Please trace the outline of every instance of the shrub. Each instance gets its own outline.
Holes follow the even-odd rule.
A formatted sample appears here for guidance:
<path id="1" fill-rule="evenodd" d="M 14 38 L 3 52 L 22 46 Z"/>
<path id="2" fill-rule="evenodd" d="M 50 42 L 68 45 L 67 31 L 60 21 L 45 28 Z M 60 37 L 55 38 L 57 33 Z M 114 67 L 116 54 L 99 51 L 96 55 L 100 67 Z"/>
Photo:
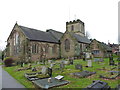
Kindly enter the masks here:
<path id="1" fill-rule="evenodd" d="M 13 62 L 14 62 L 12 58 L 8 57 L 7 56 L 4 60 L 4 63 L 6 67 L 12 66 Z"/>

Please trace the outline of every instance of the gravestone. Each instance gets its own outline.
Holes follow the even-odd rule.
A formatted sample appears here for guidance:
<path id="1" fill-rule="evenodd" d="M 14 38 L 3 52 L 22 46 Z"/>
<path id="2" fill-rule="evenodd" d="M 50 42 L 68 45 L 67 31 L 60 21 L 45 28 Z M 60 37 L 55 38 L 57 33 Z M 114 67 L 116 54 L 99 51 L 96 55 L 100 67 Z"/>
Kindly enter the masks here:
<path id="1" fill-rule="evenodd" d="M 82 71 L 83 69 L 82 70 L 82 65 L 78 64 L 76 66 L 75 64 L 75 69 L 78 69 Z"/>
<path id="2" fill-rule="evenodd" d="M 113 56 L 111 54 L 109 57 L 109 65 L 114 65 L 114 63 Z"/>
<path id="3" fill-rule="evenodd" d="M 51 78 L 52 76 L 52 68 L 48 68 L 48 74 Z"/>
<path id="4" fill-rule="evenodd" d="M 86 56 L 84 52 L 83 54 L 83 61 L 87 60 L 86 59 Z"/>
<path id="5" fill-rule="evenodd" d="M 73 61 L 74 59 L 73 58 L 69 58 L 69 61 L 71 65 L 73 65 Z"/>
<path id="6" fill-rule="evenodd" d="M 103 62 L 104 61 L 102 57 L 101 59 L 100 57 L 99 62 Z"/>
<path id="7" fill-rule="evenodd" d="M 34 68 L 33 66 L 32 71 L 37 71 L 35 67 Z"/>
<path id="8" fill-rule="evenodd" d="M 52 62 L 52 60 L 48 60 L 48 64 L 51 64 Z"/>
<path id="9" fill-rule="evenodd" d="M 92 60 L 88 60 L 88 64 L 87 65 L 88 67 L 92 67 Z"/>
<path id="10" fill-rule="evenodd" d="M 64 63 L 63 60 L 60 64 L 60 68 L 63 73 L 63 70 L 65 66 L 64 67 Z"/>
<path id="11" fill-rule="evenodd" d="M 23 67 L 23 62 L 20 62 L 21 67 Z"/>
<path id="12" fill-rule="evenodd" d="M 87 60 L 88 59 L 90 58 L 90 53 L 87 52 L 85 55 Z"/>
<path id="13" fill-rule="evenodd" d="M 25 65 L 25 63 L 23 63 L 23 68 Z"/>
<path id="14" fill-rule="evenodd" d="M 45 66 L 42 67 L 42 72 L 41 70 L 42 74 L 46 75 L 48 72 L 48 68 Z"/>
<path id="15" fill-rule="evenodd" d="M 38 60 L 37 64 L 39 65 L 40 63 Z"/>
<path id="16" fill-rule="evenodd" d="M 53 68 L 54 64 L 52 62 L 50 65 L 50 68 Z"/>
<path id="17" fill-rule="evenodd" d="M 94 81 L 93 82 L 91 85 L 87 86 L 87 89 L 90 90 L 88 89 L 93 90 L 91 89 L 100 90 L 109 90 L 110 89 L 110 85 L 109 87 L 108 83 L 98 80 Z"/>
<path id="18" fill-rule="evenodd" d="M 69 61 L 64 61 L 64 64 L 67 65 L 69 64 Z"/>

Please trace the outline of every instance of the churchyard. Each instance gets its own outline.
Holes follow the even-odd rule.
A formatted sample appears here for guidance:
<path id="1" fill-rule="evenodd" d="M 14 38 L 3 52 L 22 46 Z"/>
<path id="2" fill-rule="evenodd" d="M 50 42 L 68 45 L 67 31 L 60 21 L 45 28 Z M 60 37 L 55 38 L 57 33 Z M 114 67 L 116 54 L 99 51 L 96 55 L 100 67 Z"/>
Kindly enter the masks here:
<path id="1" fill-rule="evenodd" d="M 65 80 L 66 85 L 62 85 L 55 88 L 85 88 L 92 84 L 93 81 L 98 80 L 105 82 L 112 88 L 115 88 L 119 83 L 120 85 L 120 75 L 117 74 L 120 74 L 118 71 L 120 70 L 118 67 L 118 61 L 116 57 L 113 58 L 114 62 L 114 65 L 110 65 L 110 63 L 109 58 L 99 59 L 101 58 L 95 58 L 90 61 L 87 60 L 85 61 L 81 59 L 76 59 L 69 63 L 69 60 L 66 59 L 54 60 L 46 62 L 45 65 L 39 62 L 35 62 L 30 64 L 24 64 L 22 68 L 21 65 L 14 66 L 10 67 L 4 67 L 5 70 L 17 80 L 27 88 L 35 88 L 35 84 L 37 81 L 38 80 L 43 80 L 42 82 L 46 83 L 47 81 L 48 85 L 52 80 L 48 80 L 48 79 L 51 75 L 52 78 L 51 79 L 59 75 L 63 76 L 64 77 L 63 80 Z M 47 69 L 49 72 L 52 68 L 52 75 L 51 73 L 47 74 Z M 54 81 L 54 83 L 57 83 L 57 81 Z M 110 77 L 114 77 L 115 78 L 110 78 Z M 49 71 L 48 69 L 47 67 L 49 67 Z M 108 78 L 105 78 L 106 77 Z"/>

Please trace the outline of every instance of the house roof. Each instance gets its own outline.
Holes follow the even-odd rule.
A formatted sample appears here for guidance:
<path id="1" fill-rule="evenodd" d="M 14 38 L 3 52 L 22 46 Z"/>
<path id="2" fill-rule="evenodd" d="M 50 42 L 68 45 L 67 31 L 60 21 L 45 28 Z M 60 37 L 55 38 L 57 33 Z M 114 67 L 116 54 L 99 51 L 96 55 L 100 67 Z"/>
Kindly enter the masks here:
<path id="1" fill-rule="evenodd" d="M 73 35 L 72 33 L 73 37 L 75 37 L 78 42 L 81 43 L 85 43 L 89 44 L 90 42 L 90 41 L 86 36 L 82 36 L 78 34 L 73 33 Z"/>
<path id="2" fill-rule="evenodd" d="M 103 47 L 104 48 L 108 51 L 111 51 L 113 49 L 110 47 L 106 44 L 102 42 L 100 42 Z"/>
<path id="3" fill-rule="evenodd" d="M 112 48 L 105 43 L 103 42 L 101 42 L 95 39 L 91 40 L 91 41 L 95 40 L 96 41 L 100 44 L 102 48 L 108 51 L 112 51 Z"/>
<path id="4" fill-rule="evenodd" d="M 37 41 L 48 42 L 55 43 L 59 43 L 59 39 L 58 41 L 50 32 L 45 32 L 31 28 L 26 27 L 22 26 L 19 25 L 19 26 L 27 37 L 28 37 L 29 40 Z M 56 35 L 56 37 L 57 37 L 57 36 Z M 58 38 L 59 38 L 59 37 L 58 36 Z"/>

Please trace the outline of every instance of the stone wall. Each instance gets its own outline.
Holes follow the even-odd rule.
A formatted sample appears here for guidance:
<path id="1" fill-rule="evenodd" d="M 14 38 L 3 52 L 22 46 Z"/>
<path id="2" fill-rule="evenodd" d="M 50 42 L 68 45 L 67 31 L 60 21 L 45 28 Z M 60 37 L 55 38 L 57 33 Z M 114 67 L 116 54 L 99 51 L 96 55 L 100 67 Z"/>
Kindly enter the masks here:
<path id="1" fill-rule="evenodd" d="M 60 44 L 61 52 L 61 57 L 66 57 L 64 58 L 70 57 L 74 57 L 75 55 L 75 46 L 76 40 L 74 38 L 73 39 L 67 31 L 62 38 L 61 41 L 61 46 Z M 65 46 L 65 41 L 67 38 L 70 42 L 70 50 L 67 52 L 66 53 Z"/>

